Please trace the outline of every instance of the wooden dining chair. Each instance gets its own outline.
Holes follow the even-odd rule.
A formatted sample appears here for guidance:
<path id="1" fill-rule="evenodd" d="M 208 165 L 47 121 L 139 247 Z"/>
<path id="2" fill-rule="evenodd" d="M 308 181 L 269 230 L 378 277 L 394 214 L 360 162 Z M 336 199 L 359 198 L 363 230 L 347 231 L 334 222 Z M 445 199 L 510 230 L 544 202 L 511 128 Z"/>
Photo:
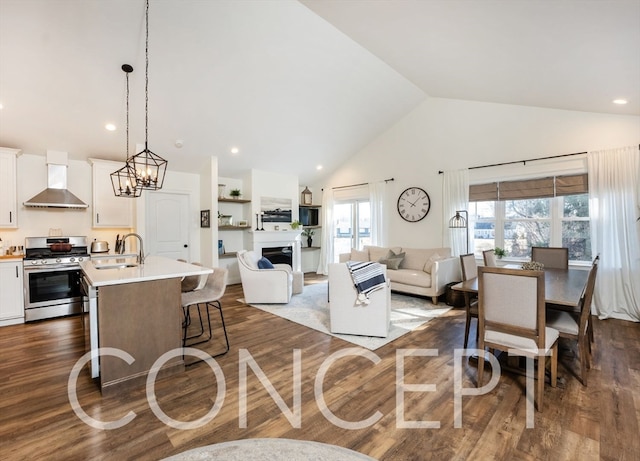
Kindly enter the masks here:
<path id="1" fill-rule="evenodd" d="M 578 346 L 578 352 L 580 360 L 580 380 L 583 385 L 587 387 L 587 370 L 591 364 L 591 345 L 592 341 L 591 306 L 598 266 L 598 259 L 596 259 L 590 271 L 585 290 L 580 301 L 580 314 L 552 309 L 548 309 L 547 314 L 547 326 L 558 330 L 561 337 L 576 341 Z"/>
<path id="2" fill-rule="evenodd" d="M 476 296 L 468 292 L 464 292 L 466 316 L 464 346 L 466 349 L 468 342 L 468 338 L 470 327 L 471 318 L 478 318 L 478 301 Z M 463 255 L 460 256 L 463 282 L 464 281 L 477 277 L 477 266 L 474 253 Z M 476 342 L 478 337 L 478 328 L 476 328 Z"/>
<path id="3" fill-rule="evenodd" d="M 531 260 L 542 263 L 546 269 L 547 268 L 568 269 L 568 263 L 569 259 L 568 254 L 568 248 L 564 247 L 531 247 Z"/>
<path id="4" fill-rule="evenodd" d="M 495 254 L 495 249 L 490 249 L 492 250 L 487 250 L 483 251 L 483 255 L 484 265 L 488 267 L 495 267 L 497 266 Z"/>
<path id="5" fill-rule="evenodd" d="M 479 328 L 480 332 L 478 349 L 483 350 L 487 347 L 504 351 L 515 350 L 515 355 L 530 357 L 538 361 L 536 391 L 535 401 L 538 411 L 542 411 L 542 400 L 544 387 L 546 358 L 550 356 L 551 386 L 556 388 L 557 376 L 557 345 L 559 332 L 545 325 L 545 285 L 544 272 L 492 267 L 478 267 L 479 308 Z M 484 354 L 480 354 L 478 362 L 478 377 L 477 386 L 481 387 L 483 383 Z M 537 354 L 539 349 L 542 355 Z"/>

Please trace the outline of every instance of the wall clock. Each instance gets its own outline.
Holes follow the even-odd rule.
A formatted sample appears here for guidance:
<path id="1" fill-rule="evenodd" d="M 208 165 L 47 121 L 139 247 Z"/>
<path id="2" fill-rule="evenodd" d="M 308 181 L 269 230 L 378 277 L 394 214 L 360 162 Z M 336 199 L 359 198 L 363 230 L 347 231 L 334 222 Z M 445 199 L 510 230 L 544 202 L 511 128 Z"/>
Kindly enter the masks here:
<path id="1" fill-rule="evenodd" d="M 430 209 L 430 198 L 426 191 L 418 187 L 410 187 L 403 191 L 400 195 L 397 202 L 397 208 L 398 212 L 403 219 L 409 222 L 418 222 L 426 217 Z"/>

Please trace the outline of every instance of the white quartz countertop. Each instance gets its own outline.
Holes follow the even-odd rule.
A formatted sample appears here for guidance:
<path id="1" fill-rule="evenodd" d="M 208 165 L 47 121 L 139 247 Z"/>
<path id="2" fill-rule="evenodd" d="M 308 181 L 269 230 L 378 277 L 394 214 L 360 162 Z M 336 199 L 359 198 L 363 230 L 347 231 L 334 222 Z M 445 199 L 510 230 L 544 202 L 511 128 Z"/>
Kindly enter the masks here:
<path id="1" fill-rule="evenodd" d="M 100 258 L 95 260 L 83 261 L 80 265 L 83 272 L 90 284 L 95 287 L 140 282 L 200 275 L 204 277 L 213 272 L 212 269 L 183 262 L 160 256 L 148 256 L 143 265 L 136 265 L 136 257 L 127 255 L 119 256 L 114 255 L 110 258 Z M 130 267 L 123 267 L 128 264 L 136 266 Z"/>

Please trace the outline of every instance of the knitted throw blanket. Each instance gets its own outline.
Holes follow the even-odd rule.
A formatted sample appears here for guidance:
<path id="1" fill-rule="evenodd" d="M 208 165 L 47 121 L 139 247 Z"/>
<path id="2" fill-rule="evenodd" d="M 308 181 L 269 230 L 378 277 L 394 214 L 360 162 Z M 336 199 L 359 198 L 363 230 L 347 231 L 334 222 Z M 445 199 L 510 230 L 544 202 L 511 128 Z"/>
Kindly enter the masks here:
<path id="1" fill-rule="evenodd" d="M 384 287 L 386 283 L 384 272 L 382 265 L 376 262 L 362 262 L 348 261 L 346 263 L 349 270 L 358 293 L 356 304 L 362 304 L 366 305 L 370 303 L 369 294 Z"/>

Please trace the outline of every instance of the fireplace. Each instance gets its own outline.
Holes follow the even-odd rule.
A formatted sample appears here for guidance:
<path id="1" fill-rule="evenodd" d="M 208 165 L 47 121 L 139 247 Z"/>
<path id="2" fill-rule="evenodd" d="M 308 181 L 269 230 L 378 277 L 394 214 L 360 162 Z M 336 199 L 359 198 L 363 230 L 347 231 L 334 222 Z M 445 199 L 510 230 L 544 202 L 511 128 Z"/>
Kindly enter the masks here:
<path id="1" fill-rule="evenodd" d="M 284 231 L 249 231 L 253 241 L 253 251 L 260 255 L 267 257 L 271 262 L 276 262 L 264 253 L 265 249 L 269 251 L 274 248 L 282 254 L 281 248 L 288 248 L 290 252 L 284 262 L 291 265 L 293 271 L 301 271 L 301 247 L 300 238 L 301 230 L 286 230 Z M 280 263 L 279 259 L 277 262 Z"/>
<path id="2" fill-rule="evenodd" d="M 293 250 L 292 246 L 278 246 L 274 247 L 262 247 L 262 256 L 266 258 L 273 264 L 287 264 L 293 267 Z"/>

